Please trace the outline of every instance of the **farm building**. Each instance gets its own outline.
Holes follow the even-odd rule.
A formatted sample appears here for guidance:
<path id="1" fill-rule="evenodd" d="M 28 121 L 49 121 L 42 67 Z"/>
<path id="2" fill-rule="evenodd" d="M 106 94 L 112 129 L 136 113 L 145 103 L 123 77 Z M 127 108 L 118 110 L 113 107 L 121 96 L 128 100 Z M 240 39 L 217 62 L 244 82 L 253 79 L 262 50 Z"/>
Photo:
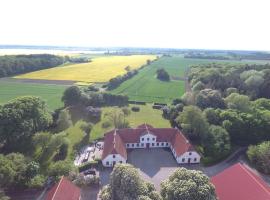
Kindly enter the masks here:
<path id="1" fill-rule="evenodd" d="M 105 167 L 111 167 L 118 163 L 127 163 L 127 149 L 144 148 L 170 148 L 178 164 L 185 163 L 200 163 L 200 155 L 195 151 L 193 147 L 190 143 L 181 132 L 180 130 L 173 128 L 154 128 L 149 125 L 145 124 L 137 127 L 138 128 L 133 128 L 117 129 L 109 132 L 105 134 L 104 144 L 104 148 L 102 156 L 102 162 Z"/>
<path id="2" fill-rule="evenodd" d="M 215 185 L 217 195 L 220 200 L 270 200 L 270 188 L 259 175 L 255 174 L 250 168 L 242 164 L 238 163 L 229 168 L 226 169 L 222 172 L 211 178 L 211 182 Z"/>
<path id="3" fill-rule="evenodd" d="M 66 178 L 64 177 L 62 177 L 59 182 L 52 187 L 48 192 L 45 199 L 48 200 L 80 200 L 81 198 L 81 193 L 80 188 L 79 188 L 76 186 Z"/>

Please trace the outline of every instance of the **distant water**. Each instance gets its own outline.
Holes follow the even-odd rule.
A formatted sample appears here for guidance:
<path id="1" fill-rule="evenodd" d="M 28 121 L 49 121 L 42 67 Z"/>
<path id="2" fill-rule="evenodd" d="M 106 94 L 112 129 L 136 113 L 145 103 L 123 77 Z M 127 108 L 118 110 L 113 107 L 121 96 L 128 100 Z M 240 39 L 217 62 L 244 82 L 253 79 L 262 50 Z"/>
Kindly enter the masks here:
<path id="1" fill-rule="evenodd" d="M 10 55 L 27 54 L 54 54 L 58 55 L 67 54 L 76 54 L 80 53 L 89 54 L 103 54 L 108 51 L 103 51 L 83 50 L 70 50 L 52 49 L 32 49 L 16 48 L 12 49 L 10 48 L 4 49 L 6 48 L 0 48 L 0 55 Z"/>

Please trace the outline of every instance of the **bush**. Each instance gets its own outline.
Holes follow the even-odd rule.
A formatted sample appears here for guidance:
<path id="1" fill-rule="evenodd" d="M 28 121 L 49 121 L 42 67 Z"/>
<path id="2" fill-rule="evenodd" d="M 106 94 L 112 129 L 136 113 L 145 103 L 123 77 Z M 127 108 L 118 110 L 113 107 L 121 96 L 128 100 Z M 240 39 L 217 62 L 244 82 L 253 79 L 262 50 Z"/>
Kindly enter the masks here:
<path id="1" fill-rule="evenodd" d="M 112 124 L 108 121 L 104 121 L 102 124 L 102 128 L 109 128 Z"/>
<path id="2" fill-rule="evenodd" d="M 95 161 L 90 161 L 85 163 L 78 167 L 80 173 L 81 172 L 82 172 L 88 169 L 95 167 L 97 167 L 98 163 L 98 161 L 93 160 Z"/>
<path id="3" fill-rule="evenodd" d="M 166 81 L 170 81 L 170 77 L 167 71 L 162 68 L 163 69 L 158 69 L 156 73 L 157 73 L 157 77 L 159 80 Z"/>
<path id="4" fill-rule="evenodd" d="M 46 181 L 46 178 L 42 175 L 38 175 L 34 177 L 33 177 L 28 184 L 28 186 L 29 188 L 38 189 L 43 187 Z"/>
<path id="5" fill-rule="evenodd" d="M 140 107 L 134 106 L 130 109 L 134 112 L 139 112 L 140 111 Z"/>
<path id="6" fill-rule="evenodd" d="M 131 115 L 129 114 L 131 113 L 128 107 L 124 107 L 121 109 L 125 116 Z"/>

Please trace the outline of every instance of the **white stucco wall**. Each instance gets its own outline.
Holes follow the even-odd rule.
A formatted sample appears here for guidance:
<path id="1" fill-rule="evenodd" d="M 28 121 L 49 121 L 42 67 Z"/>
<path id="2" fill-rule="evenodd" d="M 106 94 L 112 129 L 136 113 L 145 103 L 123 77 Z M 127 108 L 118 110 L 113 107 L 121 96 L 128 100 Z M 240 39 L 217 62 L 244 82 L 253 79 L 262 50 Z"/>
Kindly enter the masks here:
<path id="1" fill-rule="evenodd" d="M 180 156 L 176 158 L 178 164 L 179 163 L 200 163 L 200 159 L 201 157 L 198 153 L 194 151 L 189 151 L 191 152 L 187 152 Z M 184 162 L 183 160 L 184 158 Z M 189 160 L 190 158 L 190 162 Z"/>
<path id="2" fill-rule="evenodd" d="M 120 163 L 122 160 L 122 163 L 126 163 L 126 159 L 124 158 L 119 154 L 112 154 L 108 155 L 106 158 L 105 157 L 102 161 L 103 166 L 108 167 L 113 167 L 113 163 L 115 160 L 115 165 L 116 163 Z M 115 155 L 115 158 L 113 158 L 113 155 Z M 106 163 L 109 162 L 108 164 Z"/>

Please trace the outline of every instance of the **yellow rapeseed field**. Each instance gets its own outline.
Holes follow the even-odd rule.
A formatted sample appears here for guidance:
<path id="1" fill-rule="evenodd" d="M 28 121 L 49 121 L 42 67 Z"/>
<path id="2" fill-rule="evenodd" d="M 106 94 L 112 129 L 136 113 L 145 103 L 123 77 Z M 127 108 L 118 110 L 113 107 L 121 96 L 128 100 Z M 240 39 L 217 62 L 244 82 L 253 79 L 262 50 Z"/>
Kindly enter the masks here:
<path id="1" fill-rule="evenodd" d="M 153 55 L 133 55 L 129 56 L 108 56 L 93 58 L 92 62 L 86 63 L 75 64 L 47 69 L 29 73 L 17 76 L 14 78 L 33 79 L 56 80 L 69 80 L 74 81 L 91 83 L 92 82 L 106 82 L 110 80 L 110 79 L 119 75 L 124 75 L 127 71 L 124 69 L 128 66 L 130 66 L 130 69 L 135 69 L 140 67 L 145 64 L 146 64 L 147 60 L 153 60 L 157 57 Z"/>

